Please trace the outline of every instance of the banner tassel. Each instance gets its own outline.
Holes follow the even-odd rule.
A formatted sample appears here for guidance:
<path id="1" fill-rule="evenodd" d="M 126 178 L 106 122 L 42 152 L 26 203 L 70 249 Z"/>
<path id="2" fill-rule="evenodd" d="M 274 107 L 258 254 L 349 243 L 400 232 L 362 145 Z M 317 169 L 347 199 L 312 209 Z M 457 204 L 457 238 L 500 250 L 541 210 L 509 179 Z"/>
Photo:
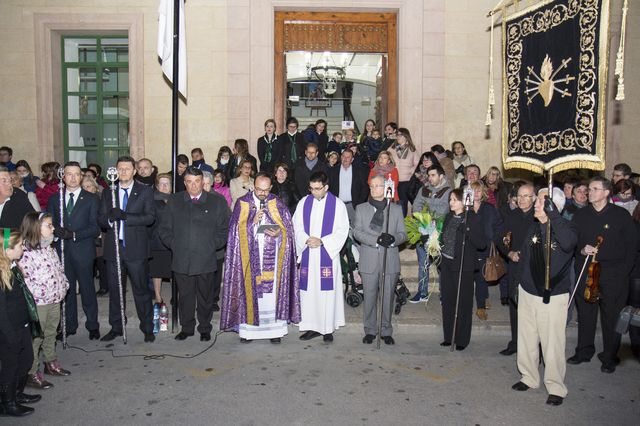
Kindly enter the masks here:
<path id="1" fill-rule="evenodd" d="M 620 36 L 620 43 L 616 58 L 615 75 L 618 76 L 618 82 L 617 93 L 615 99 L 617 101 L 621 101 L 625 99 L 624 84 L 624 57 L 625 43 L 626 25 L 626 21 L 628 9 L 628 0 L 624 0 L 622 11 L 621 27 Z"/>

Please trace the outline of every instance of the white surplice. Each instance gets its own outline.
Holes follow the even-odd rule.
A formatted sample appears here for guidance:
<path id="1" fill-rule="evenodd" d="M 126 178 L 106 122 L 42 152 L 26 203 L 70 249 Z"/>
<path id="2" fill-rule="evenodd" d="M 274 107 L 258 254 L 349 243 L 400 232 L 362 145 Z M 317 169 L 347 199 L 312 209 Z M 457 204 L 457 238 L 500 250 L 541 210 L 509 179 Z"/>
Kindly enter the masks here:
<path id="1" fill-rule="evenodd" d="M 239 325 L 239 337 L 249 340 L 260 339 L 271 339 L 285 336 L 288 332 L 287 322 L 283 320 L 276 320 L 277 280 L 274 279 L 273 290 L 269 293 L 263 293 L 261 298 L 258 298 L 258 306 L 259 326 L 252 325 L 243 323 Z M 261 222 L 253 226 L 253 232 L 259 248 L 260 268 L 262 268 L 265 235 L 263 233 L 257 234 L 258 225 L 264 224 L 264 217 Z M 257 209 L 261 206 L 258 198 L 253 194 L 253 200 Z M 278 244 L 275 251 L 275 265 L 277 265 L 278 259 Z M 259 271 L 260 275 L 263 272 Z"/>
<path id="2" fill-rule="evenodd" d="M 326 236 L 321 237 L 323 220 L 327 197 L 326 195 L 323 199 L 319 200 L 314 199 L 310 219 L 310 234 L 305 233 L 303 214 L 306 197 L 299 201 L 293 217 L 296 245 L 298 256 L 298 263 L 300 263 L 303 251 L 306 247 L 306 242 L 310 236 L 321 238 L 323 246 L 327 251 L 332 261 L 333 277 L 333 290 L 327 291 L 321 291 L 320 261 L 321 248 L 309 248 L 309 262 L 308 285 L 307 290 L 300 290 L 301 321 L 299 325 L 299 331 L 313 330 L 321 334 L 328 334 L 345 324 L 342 272 L 340 260 L 340 251 L 346 240 L 349 230 L 349 220 L 345 204 L 336 197 L 336 207 L 332 233 Z"/>

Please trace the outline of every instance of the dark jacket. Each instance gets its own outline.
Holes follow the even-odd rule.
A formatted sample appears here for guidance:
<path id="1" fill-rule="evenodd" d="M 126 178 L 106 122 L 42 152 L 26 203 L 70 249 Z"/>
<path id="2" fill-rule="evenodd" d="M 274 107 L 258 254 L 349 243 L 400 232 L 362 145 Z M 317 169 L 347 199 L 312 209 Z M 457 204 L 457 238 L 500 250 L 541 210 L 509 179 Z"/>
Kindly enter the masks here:
<path id="1" fill-rule="evenodd" d="M 352 178 L 352 184 L 351 193 L 352 199 L 351 201 L 354 207 L 368 200 L 369 190 L 367 182 L 368 176 L 368 171 L 365 169 L 354 164 L 351 167 L 353 171 Z M 329 189 L 331 193 L 338 197 L 340 192 L 340 182 L 339 176 L 342 166 L 338 163 L 335 168 L 328 169 L 329 183 Z"/>
<path id="2" fill-rule="evenodd" d="M 125 212 L 127 216 L 124 222 L 124 237 L 125 249 L 120 251 L 121 260 L 144 260 L 150 258 L 150 246 L 149 229 L 153 224 L 156 218 L 153 194 L 153 189 L 135 181 L 129 192 L 129 196 Z M 114 227 L 109 223 L 108 216 L 112 206 L 112 191 L 104 191 L 102 196 L 98 221 L 101 228 L 105 230 L 104 249 L 103 257 L 108 261 L 116 261 Z M 116 207 L 120 208 L 118 192 L 119 186 L 115 189 L 116 197 Z"/>
<path id="3" fill-rule="evenodd" d="M 257 139 L 257 146 L 258 158 L 260 161 L 260 171 L 273 173 L 275 164 L 281 161 L 282 155 L 282 143 L 278 136 L 274 135 L 271 141 L 271 160 L 266 162 L 265 156 L 267 152 L 267 147 L 269 146 L 267 136 L 266 134 Z"/>
<path id="4" fill-rule="evenodd" d="M 198 200 L 193 202 L 187 191 L 179 194 L 173 194 L 166 206 L 167 214 L 163 215 L 159 231 L 160 238 L 165 245 L 170 248 L 173 254 L 172 263 L 172 270 L 177 273 L 188 275 L 198 275 L 215 272 L 217 268 L 216 261 L 216 251 L 224 247 L 227 240 L 230 212 L 225 198 L 216 193 L 208 193 L 203 191 Z"/>
<path id="5" fill-rule="evenodd" d="M 98 196 L 82 189 L 75 203 L 70 216 L 64 207 L 64 227 L 75 233 L 75 239 L 65 240 L 65 255 L 69 256 L 75 259 L 84 259 L 92 263 L 95 256 L 95 238 L 100 235 L 100 228 L 98 222 L 98 218 L 100 202 Z M 52 219 L 54 226 L 58 227 L 60 223 L 60 193 L 50 196 L 47 207 L 47 211 L 54 217 Z M 57 242 L 58 248 L 59 251 L 59 242 Z M 103 191 L 104 194 L 109 191 Z M 66 197 L 66 193 L 62 195 Z"/>
<path id="6" fill-rule="evenodd" d="M 296 163 L 294 170 L 294 179 L 296 190 L 296 194 L 299 199 L 309 194 L 309 179 L 311 175 L 315 172 L 320 171 L 325 171 L 326 167 L 324 162 L 322 161 L 322 157 L 317 157 L 317 161 L 314 167 L 310 171 L 308 168 L 305 161 L 306 157 L 302 157 L 304 158 L 300 160 Z"/>
<path id="7" fill-rule="evenodd" d="M 548 214 L 551 224 L 552 249 L 550 274 L 552 285 L 551 295 L 569 293 L 571 284 L 570 269 L 577 240 L 577 231 L 573 223 L 561 217 L 558 211 Z M 535 221 L 530 227 L 527 233 L 521 250 L 518 268 L 519 283 L 527 293 L 542 297 L 544 289 L 544 279 L 535 279 L 532 273 L 531 257 L 534 244 L 540 244 L 544 254 L 546 247 L 546 237 L 547 225 Z M 533 242 L 534 234 L 539 234 L 541 241 Z M 544 263 L 542 263 L 542 271 L 544 271 Z"/>
<path id="8" fill-rule="evenodd" d="M 21 190 L 14 188 L 13 193 L 5 203 L 0 218 L 0 227 L 19 229 L 23 219 L 26 214 L 35 210 L 34 209 L 30 202 L 26 193 Z"/>
<path id="9" fill-rule="evenodd" d="M 326 131 L 319 135 L 315 130 L 315 126 L 306 129 L 303 134 L 306 144 L 311 143 L 315 143 L 318 147 L 318 156 L 324 158 L 326 152 L 329 144 L 329 139 Z"/>
<path id="10" fill-rule="evenodd" d="M 518 263 L 511 262 L 507 256 L 510 251 L 521 251 L 523 245 L 527 234 L 534 221 L 534 206 L 530 210 L 525 213 L 519 208 L 514 209 L 507 212 L 504 218 L 503 234 L 494 236 L 494 241 L 498 250 L 507 258 L 508 266 L 508 275 L 510 283 L 517 283 L 518 279 Z M 503 238 L 508 232 L 512 232 L 510 248 L 504 244 Z"/>
<path id="11" fill-rule="evenodd" d="M 282 151 L 281 161 L 287 164 L 291 170 L 298 160 L 304 157 L 304 152 L 307 144 L 302 133 L 298 132 L 293 138 L 295 145 L 295 158 L 292 158 L 292 137 L 286 132 L 279 135 L 278 134 L 278 138 L 281 142 L 281 153 Z"/>
<path id="12" fill-rule="evenodd" d="M 162 222 L 163 216 L 167 214 L 166 203 L 163 196 L 170 197 L 170 194 L 162 194 L 156 191 L 154 194 L 154 205 L 156 213 L 156 219 L 151 227 L 150 226 L 149 232 L 151 240 L 151 251 L 168 251 L 168 249 L 162 242 L 160 238 L 159 231 L 160 223 Z"/>
<path id="13" fill-rule="evenodd" d="M 482 202 L 476 214 L 483 225 L 485 237 L 487 241 L 487 244 L 484 250 L 478 250 L 478 257 L 487 257 L 490 249 L 491 242 L 494 241 L 497 236 L 504 237 L 504 230 L 502 218 L 494 206 L 486 202 Z"/>
<path id="14" fill-rule="evenodd" d="M 509 198 L 509 194 L 512 188 L 512 184 L 501 179 L 500 179 L 494 192 L 495 200 L 496 198 L 496 203 L 495 208 L 499 210 L 503 208 L 508 202 Z M 481 180 L 488 189 L 488 185 L 484 177 Z"/>
<path id="15" fill-rule="evenodd" d="M 460 262 L 462 251 L 463 232 L 466 226 L 466 239 L 462 269 L 466 271 L 472 271 L 476 269 L 476 251 L 482 250 L 486 248 L 487 241 L 484 232 L 484 228 L 477 215 L 470 209 L 467 218 L 467 223 L 463 222 L 456 230 L 456 235 L 454 253 L 454 263 L 453 270 L 460 270 Z M 454 213 L 450 211 L 445 218 L 442 229 L 445 230 L 449 224 Z"/>
<path id="16" fill-rule="evenodd" d="M 27 305 L 23 291 L 17 283 L 14 275 L 12 275 L 12 290 L 0 290 L 0 345 L 3 351 L 8 350 L 18 351 L 20 349 L 18 340 L 19 333 L 30 320 Z"/>
<path id="17" fill-rule="evenodd" d="M 293 182 L 288 179 L 281 184 L 274 179 L 272 186 L 271 193 L 279 197 L 282 201 L 288 208 L 291 213 L 295 212 L 298 202 L 300 199 L 297 194 L 295 186 Z"/>

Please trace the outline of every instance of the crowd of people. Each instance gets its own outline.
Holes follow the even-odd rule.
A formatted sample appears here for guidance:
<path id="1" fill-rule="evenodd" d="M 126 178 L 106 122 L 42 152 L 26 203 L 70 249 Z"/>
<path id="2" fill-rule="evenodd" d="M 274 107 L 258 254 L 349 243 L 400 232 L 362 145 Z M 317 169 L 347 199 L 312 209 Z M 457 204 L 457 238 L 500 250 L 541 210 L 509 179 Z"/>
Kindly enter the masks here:
<path id="1" fill-rule="evenodd" d="M 615 372 L 621 338 L 615 331 L 617 315 L 627 302 L 639 303 L 640 271 L 637 236 L 640 231 L 640 185 L 628 164 L 616 164 L 611 180 L 598 176 L 584 181 L 570 175 L 549 194 L 545 186 L 523 181 L 505 182 L 498 167 L 490 167 L 484 177 L 460 140 L 452 143 L 450 151 L 438 143 L 421 155 L 408 129 L 389 123 L 379 129 L 374 120 L 367 120 L 360 136 L 350 129 L 327 136 L 327 123 L 321 118 L 302 132 L 293 116 L 279 135 L 274 119 L 264 122 L 265 133 L 251 149 L 244 138 L 220 149 L 214 162 L 208 164 L 200 147 L 176 157 L 175 184 L 170 173 L 160 173 L 151 160 L 121 156 L 117 161 L 118 181 L 111 190 L 99 164 L 46 162 L 37 177 L 25 159 L 12 163 L 12 148 L 0 147 L 0 267 L 0 415 L 29 415 L 40 396 L 24 394 L 25 385 L 44 390 L 54 386 L 43 375 L 64 376 L 72 373 L 62 367 L 56 354 L 56 342 L 78 333 L 78 292 L 86 320 L 84 324 L 90 340 L 112 341 L 125 333 L 125 292 L 128 277 L 144 342 L 154 342 L 154 304 L 163 305 L 162 281 L 173 279 L 178 289 L 180 331 L 174 339 L 186 340 L 198 331 L 201 341 L 211 341 L 213 312 L 220 311 L 220 329 L 236 331 L 242 344 L 265 338 L 278 345 L 293 323 L 298 325 L 302 341 L 322 336 L 325 342 L 334 342 L 334 332 L 345 323 L 341 254 L 347 242 L 359 252 L 358 271 L 363 283 L 363 344 L 371 344 L 378 334 L 387 345 L 395 344 L 391 320 L 395 286 L 401 271 L 399 250 L 409 246 L 404 217 L 427 210 L 442 221 L 437 235 L 424 233 L 415 245 L 419 267 L 417 292 L 409 300 L 414 303 L 428 302 L 434 282 L 439 288 L 444 339 L 441 344 L 463 351 L 471 342 L 474 297 L 478 319 L 488 319 L 489 286 L 498 285 L 502 305 L 508 305 L 512 337 L 502 355 L 516 355 L 521 379 L 512 388 L 519 391 L 540 387 L 538 368 L 541 355 L 545 363 L 544 383 L 549 394 L 547 404 L 560 405 L 568 392 L 564 383 L 566 364 L 589 362 L 595 353 L 595 335 L 600 311 L 604 350 L 598 355 L 603 373 Z M 586 277 L 580 274 L 583 264 L 596 257 L 601 265 L 599 299 L 593 304 L 584 300 Z M 578 320 L 578 343 L 574 355 L 565 361 L 565 329 L 574 304 L 569 302 L 573 291 Z M 506 263 L 506 274 L 490 282 L 483 270 L 497 255 Z M 109 297 L 109 331 L 101 336 L 97 297 Z M 631 329 L 633 354 L 640 359 L 640 335 Z M 552 251 L 548 284 L 545 279 L 547 251 Z M 380 291 L 383 295 L 381 324 L 377 315 Z"/>

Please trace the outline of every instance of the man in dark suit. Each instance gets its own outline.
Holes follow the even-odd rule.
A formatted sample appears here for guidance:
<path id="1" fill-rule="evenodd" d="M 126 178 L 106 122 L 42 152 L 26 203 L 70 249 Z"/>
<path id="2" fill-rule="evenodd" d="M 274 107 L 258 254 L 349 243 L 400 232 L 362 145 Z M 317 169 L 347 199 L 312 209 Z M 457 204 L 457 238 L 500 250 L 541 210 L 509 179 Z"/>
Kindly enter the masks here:
<path id="1" fill-rule="evenodd" d="M 103 192 L 99 216 L 99 224 L 106 232 L 104 243 L 104 257 L 107 264 L 109 287 L 109 321 L 112 329 L 100 340 L 110 341 L 123 334 L 118 283 L 114 225 L 117 221 L 119 233 L 118 238 L 122 276 L 123 296 L 126 288 L 126 275 L 130 279 L 137 313 L 140 323 L 139 328 L 144 333 L 144 342 L 153 342 L 155 338 L 153 331 L 153 317 L 152 294 L 148 286 L 148 260 L 150 256 L 150 245 L 149 228 L 155 221 L 155 209 L 153 195 L 153 188 L 134 181 L 135 169 L 135 160 L 129 156 L 121 156 L 116 163 L 119 181 L 116 191 L 116 207 L 112 207 L 112 191 Z"/>
<path id="2" fill-rule="evenodd" d="M 100 233 L 98 222 L 99 201 L 97 196 L 81 188 L 82 175 L 79 163 L 75 162 L 70 162 L 64 165 L 64 177 L 65 189 L 63 195 L 63 226 L 61 226 L 60 193 L 55 194 L 48 199 L 47 211 L 53 215 L 53 222 L 56 227 L 54 234 L 60 240 L 64 240 L 65 274 L 68 279 L 70 286 L 65 299 L 66 307 L 66 335 L 75 335 L 78 326 L 77 311 L 76 281 L 79 285 L 83 310 L 86 316 L 85 326 L 89 333 L 89 339 L 94 340 L 99 339 L 98 307 L 93 278 L 93 268 L 95 257 L 95 239 Z M 57 336 L 61 339 L 62 333 Z"/>
<path id="3" fill-rule="evenodd" d="M 309 194 L 309 177 L 315 172 L 325 170 L 325 163 L 318 157 L 319 149 L 316 143 L 310 142 L 305 149 L 305 157 L 297 162 L 294 171 L 294 180 L 296 188 L 296 194 L 299 199 Z"/>
<path id="4" fill-rule="evenodd" d="M 306 146 L 306 142 L 302 133 L 298 131 L 299 122 L 295 117 L 290 117 L 286 123 L 287 131 L 278 136 L 278 140 L 280 140 L 282 145 L 282 162 L 286 163 L 292 171 L 297 161 L 303 158 L 303 154 Z"/>
<path id="5" fill-rule="evenodd" d="M 23 219 L 26 214 L 34 210 L 25 193 L 20 190 L 15 191 L 11 183 L 11 178 L 9 172 L 6 167 L 0 165 L 0 227 L 19 229 Z"/>
<path id="6" fill-rule="evenodd" d="M 341 153 L 341 166 L 333 168 L 329 170 L 329 188 L 330 192 L 343 201 L 347 208 L 350 224 L 353 225 L 355 217 L 355 206 L 359 205 L 367 200 L 369 192 L 367 182 L 367 171 L 361 167 L 353 165 L 354 155 L 352 151 L 347 149 Z"/>
<path id="7" fill-rule="evenodd" d="M 184 176 L 186 191 L 172 195 L 168 202 L 160 225 L 159 234 L 163 243 L 170 248 L 173 254 L 172 265 L 179 294 L 179 313 L 182 330 L 175 336 L 175 340 L 183 340 L 194 334 L 196 323 L 195 313 L 197 308 L 198 329 L 201 341 L 210 341 L 212 328 L 211 321 L 214 308 L 214 275 L 217 269 L 216 250 L 224 247 L 227 241 L 230 211 L 223 197 L 204 191 L 203 176 L 202 171 L 194 167 L 188 167 Z"/>

